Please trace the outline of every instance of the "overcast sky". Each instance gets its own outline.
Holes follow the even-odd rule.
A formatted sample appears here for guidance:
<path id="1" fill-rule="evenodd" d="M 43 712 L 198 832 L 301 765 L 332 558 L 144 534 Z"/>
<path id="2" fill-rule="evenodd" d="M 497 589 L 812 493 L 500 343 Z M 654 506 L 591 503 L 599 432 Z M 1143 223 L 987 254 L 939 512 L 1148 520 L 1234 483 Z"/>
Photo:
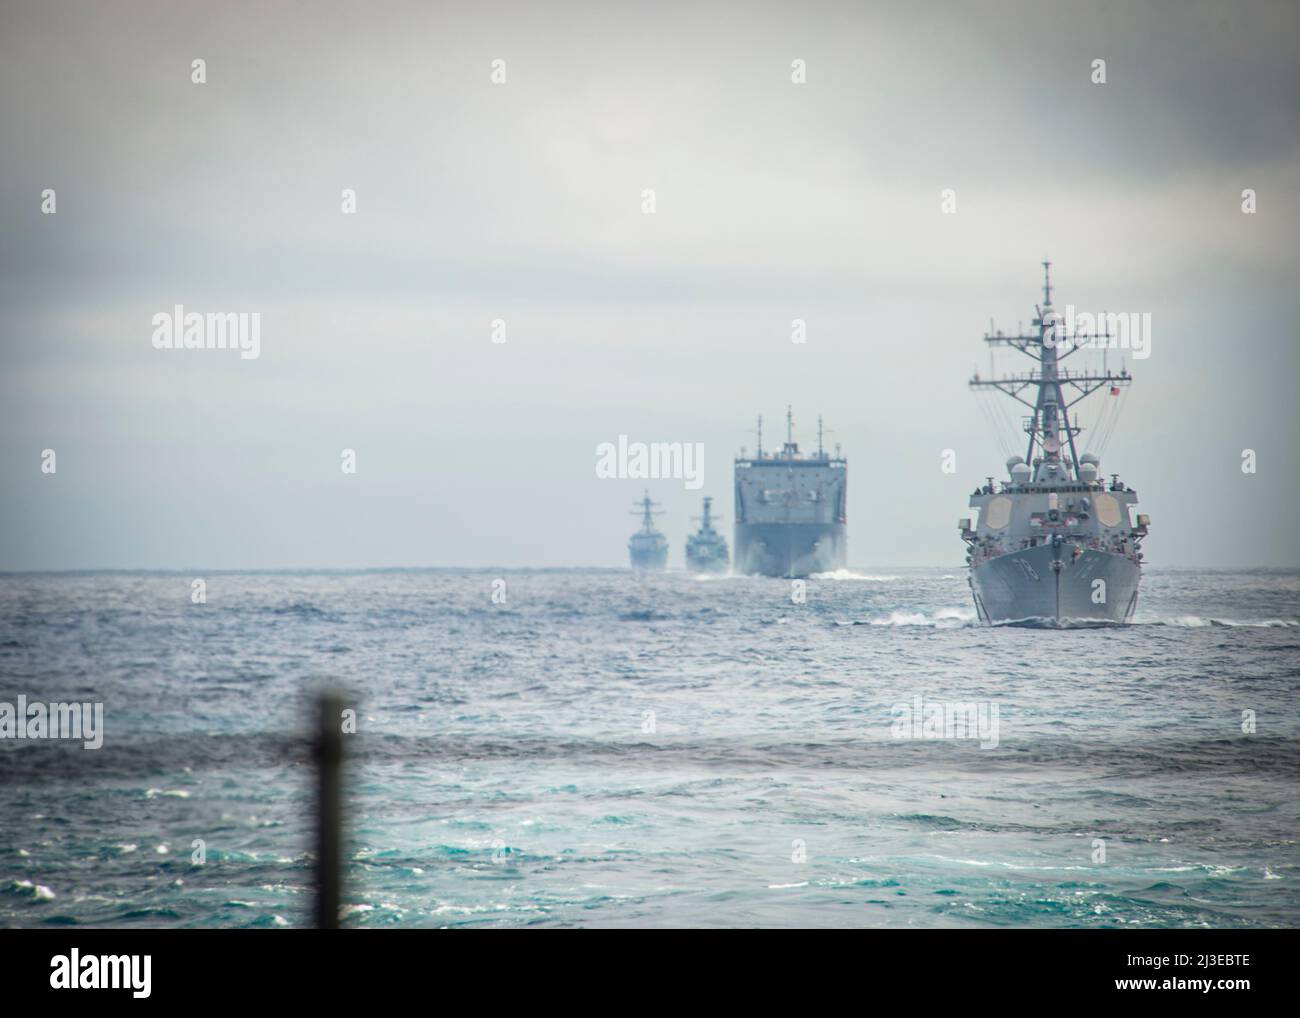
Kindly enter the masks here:
<path id="1" fill-rule="evenodd" d="M 1136 488 L 1154 524 L 1146 548 L 1150 565 L 1300 565 L 1296 236 L 1300 234 L 1300 19 L 1296 3 L 525 4 L 263 4 L 6 3 L 0 10 L 0 521 L 0 569 L 625 565 L 631 505 L 646 483 L 596 477 L 596 446 L 619 440 L 704 443 L 705 486 L 652 481 L 676 566 L 702 494 L 732 524 L 732 460 L 762 412 L 773 436 L 789 402 L 806 445 L 821 412 L 848 459 L 850 565 L 958 565 L 964 554 L 955 523 L 985 474 L 1003 475 L 1004 450 L 966 381 L 990 362 L 981 338 L 992 316 L 1003 329 L 1031 319 L 1044 257 L 1053 260 L 1057 307 L 1151 313 L 1152 339 L 1102 463 Z M 261 313 L 261 355 L 154 348 L 152 317 L 178 303 L 193 311 Z M 807 343 L 791 343 L 791 320 L 807 322 Z M 341 213 L 342 189 L 356 190 L 356 214 Z M 57 473 L 41 473 L 42 450 L 56 450 Z M 357 474 L 339 469 L 345 448 L 356 450 Z M 1256 450 L 1257 473 L 1242 473 L 1242 450 Z M 41 214 L 44 189 L 56 190 L 56 213 Z M 206 84 L 191 82 L 193 60 L 206 60 Z M 1257 213 L 1242 213 L 1244 188 L 1256 191 Z M 956 192 L 956 214 L 941 212 L 943 189 Z M 806 84 L 791 82 L 793 60 L 806 62 Z M 956 474 L 941 471 L 943 450 L 956 451 Z M 506 321 L 506 342 L 492 343 L 492 320 Z M 1093 60 L 1106 60 L 1106 83 L 1094 84 Z"/>

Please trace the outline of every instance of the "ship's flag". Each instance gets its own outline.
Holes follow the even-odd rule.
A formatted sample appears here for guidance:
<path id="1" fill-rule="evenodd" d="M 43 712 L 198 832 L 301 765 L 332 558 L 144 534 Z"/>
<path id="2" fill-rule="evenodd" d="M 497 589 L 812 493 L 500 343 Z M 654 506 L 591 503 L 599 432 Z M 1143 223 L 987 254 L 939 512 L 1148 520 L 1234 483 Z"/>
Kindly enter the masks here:
<path id="1" fill-rule="evenodd" d="M 1116 386 L 1112 386 L 1109 393 L 1113 396 L 1118 396 L 1120 393 L 1120 388 Z"/>

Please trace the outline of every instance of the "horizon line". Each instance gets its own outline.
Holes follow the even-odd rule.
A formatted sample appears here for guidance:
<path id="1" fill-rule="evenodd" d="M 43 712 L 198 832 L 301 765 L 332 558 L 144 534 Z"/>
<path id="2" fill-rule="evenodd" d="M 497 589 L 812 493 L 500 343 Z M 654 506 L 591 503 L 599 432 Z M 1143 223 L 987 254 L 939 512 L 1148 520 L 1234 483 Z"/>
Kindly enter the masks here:
<path id="1" fill-rule="evenodd" d="M 207 568 L 189 567 L 86 567 L 0 569 L 0 577 L 43 575 L 132 574 L 185 575 L 208 574 L 297 574 L 415 572 L 580 572 L 631 573 L 635 571 L 630 565 L 614 566 L 587 565 L 551 566 L 494 565 L 341 566 L 268 566 Z M 1249 564 L 1224 566 L 1184 565 L 1144 566 L 1143 571 L 1260 572 L 1300 572 L 1300 563 L 1276 565 Z M 844 572 L 874 572 L 893 570 L 942 570 L 950 572 L 969 571 L 965 564 L 939 565 L 891 565 L 875 564 L 843 567 Z M 724 578 L 788 579 L 728 571 L 724 573 L 709 574 Z M 680 567 L 668 567 L 659 573 L 701 575 L 698 571 Z"/>

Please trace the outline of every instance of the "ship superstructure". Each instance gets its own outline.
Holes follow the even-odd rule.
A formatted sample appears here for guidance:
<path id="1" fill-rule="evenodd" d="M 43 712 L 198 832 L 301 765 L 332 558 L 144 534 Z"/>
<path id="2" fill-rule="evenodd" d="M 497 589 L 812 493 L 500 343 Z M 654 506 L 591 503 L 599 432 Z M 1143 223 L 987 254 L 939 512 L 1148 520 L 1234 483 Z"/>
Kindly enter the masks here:
<path id="1" fill-rule="evenodd" d="M 1066 335 L 1062 318 L 1052 307 L 1051 262 L 1045 262 L 1044 300 L 1027 335 L 1007 335 L 992 330 L 983 338 L 992 346 L 1008 346 L 1038 362 L 1034 371 L 997 378 L 972 377 L 972 389 L 995 389 L 1019 402 L 1031 412 L 1022 422 L 1027 438 L 1026 454 L 1007 459 L 1008 479 L 996 486 L 992 477 L 970 497 L 970 507 L 978 511 L 978 520 L 962 519 L 958 525 L 968 549 L 969 581 L 979 618 L 989 622 L 1031 622 L 1053 624 L 1127 622 L 1136 609 L 1142 557 L 1139 545 L 1148 532 L 1149 517 L 1132 514 L 1138 495 L 1112 474 L 1109 485 L 1102 479 L 1099 456 L 1078 452 L 1076 439 L 1083 429 L 1074 422 L 1074 406 L 1092 393 L 1105 389 L 1114 398 L 1132 381 L 1128 371 L 1093 373 L 1062 368 L 1061 362 L 1084 347 L 1110 344 L 1111 335 Z"/>
<path id="2" fill-rule="evenodd" d="M 711 512 L 712 498 L 706 496 L 703 500 L 703 516 L 698 518 L 702 524 L 697 532 L 688 536 L 686 547 L 686 556 L 688 567 L 699 572 L 725 572 L 729 566 L 729 552 L 725 537 L 714 528 Z"/>
<path id="3" fill-rule="evenodd" d="M 642 516 L 642 525 L 640 530 L 633 534 L 628 543 L 631 566 L 635 571 L 661 571 L 666 568 L 668 552 L 668 542 L 666 537 L 654 527 L 654 517 L 662 513 L 655 508 L 657 504 L 652 501 L 647 490 L 642 500 L 633 503 L 636 508 L 632 514 Z"/>
<path id="4" fill-rule="evenodd" d="M 815 454 L 803 455 L 795 441 L 792 409 L 787 409 L 787 440 L 778 452 L 765 452 L 762 443 L 762 418 L 758 418 L 758 442 L 755 456 L 746 456 L 743 448 L 735 463 L 735 572 L 787 577 L 803 577 L 844 568 L 847 554 L 846 463 L 837 446 L 833 457 L 824 450 L 821 418 L 818 422 L 818 446 Z"/>

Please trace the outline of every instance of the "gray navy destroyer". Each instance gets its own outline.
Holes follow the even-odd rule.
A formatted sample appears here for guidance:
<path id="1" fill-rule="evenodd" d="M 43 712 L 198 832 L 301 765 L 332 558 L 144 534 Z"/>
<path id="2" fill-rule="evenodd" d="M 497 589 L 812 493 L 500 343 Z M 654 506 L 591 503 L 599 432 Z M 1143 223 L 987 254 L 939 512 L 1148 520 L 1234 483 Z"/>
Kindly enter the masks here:
<path id="1" fill-rule="evenodd" d="M 1129 373 L 1070 371 L 1059 364 L 1078 349 L 1112 339 L 1107 333 L 1096 336 L 1065 335 L 1061 316 L 1052 309 L 1050 263 L 1045 262 L 1044 302 L 1028 335 L 1009 336 L 991 330 L 984 340 L 991 345 L 1009 346 L 1039 362 L 1035 371 L 990 379 L 972 378 L 970 387 L 995 389 L 1021 402 L 1031 413 L 1023 420 L 1028 442 L 1025 457 L 1013 456 L 1007 462 L 1009 478 L 996 487 L 992 477 L 970 497 L 970 507 L 978 511 L 978 522 L 963 518 L 958 525 L 968 549 L 969 581 L 979 619 L 992 623 L 1015 622 L 1053 625 L 1122 623 L 1131 620 L 1136 607 L 1142 558 L 1140 546 L 1151 522 L 1145 514 L 1131 518 L 1138 494 L 1113 475 L 1108 486 L 1102 478 L 1098 456 L 1078 453 L 1075 439 L 1083 429 L 1072 421 L 1072 410 L 1082 399 L 1104 387 L 1115 397 L 1131 380 Z"/>
<path id="2" fill-rule="evenodd" d="M 688 536 L 686 547 L 686 556 L 688 567 L 699 572 L 725 572 L 729 566 L 729 551 L 725 537 L 714 528 L 711 512 L 712 497 L 703 498 L 703 514 L 700 519 L 701 527 L 696 533 Z"/>
<path id="3" fill-rule="evenodd" d="M 628 546 L 632 569 L 640 572 L 665 570 L 667 564 L 668 544 L 666 537 L 654 527 L 654 516 L 661 514 L 655 509 L 656 503 L 652 502 L 647 491 L 642 499 L 633 504 L 637 507 L 633 514 L 642 516 L 642 528 L 629 539 Z"/>
<path id="4" fill-rule="evenodd" d="M 747 457 L 743 448 L 735 463 L 735 572 L 785 577 L 802 577 L 845 568 L 847 547 L 846 487 L 847 479 L 846 461 L 838 452 L 830 457 L 822 447 L 822 429 L 819 417 L 817 452 L 809 455 L 801 454 L 794 438 L 792 411 L 787 411 L 787 441 L 778 453 L 766 453 L 762 446 L 762 417 L 758 421 L 758 445 L 755 457 Z"/>

